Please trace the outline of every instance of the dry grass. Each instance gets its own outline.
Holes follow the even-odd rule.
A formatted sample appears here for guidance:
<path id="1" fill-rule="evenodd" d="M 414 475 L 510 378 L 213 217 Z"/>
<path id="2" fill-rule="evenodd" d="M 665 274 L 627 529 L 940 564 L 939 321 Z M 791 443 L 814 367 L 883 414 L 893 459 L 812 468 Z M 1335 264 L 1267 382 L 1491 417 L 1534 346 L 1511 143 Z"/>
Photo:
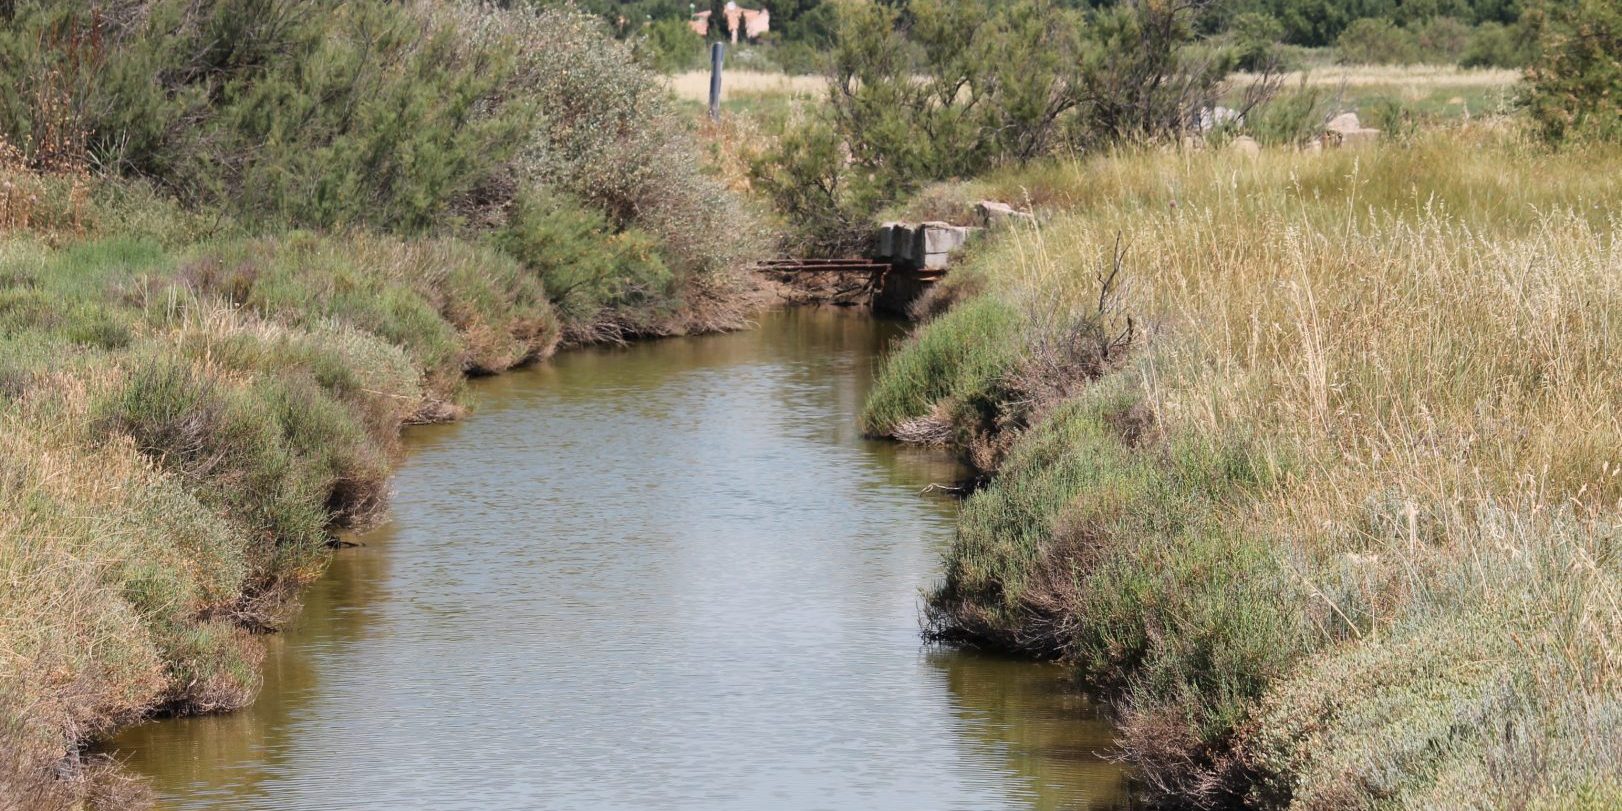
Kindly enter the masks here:
<path id="1" fill-rule="evenodd" d="M 1346 65 L 1283 74 L 1283 86 L 1296 87 L 1304 80 L 1309 87 L 1332 87 L 1427 90 L 1438 88 L 1505 89 L 1520 81 L 1521 71 L 1505 69 L 1467 69 L 1452 65 Z M 827 90 L 827 80 L 819 76 L 746 71 L 729 71 L 724 74 L 723 100 L 759 97 L 818 98 Z M 707 104 L 711 74 L 706 70 L 680 73 L 667 77 L 667 85 L 680 100 Z M 1238 86 L 1245 86 L 1256 80 L 1258 76 L 1241 72 L 1233 75 L 1229 81 Z"/>
<path id="2" fill-rule="evenodd" d="M 1304 80 L 1308 86 L 1333 87 L 1344 85 L 1352 87 L 1425 88 L 1438 86 L 1488 88 L 1508 87 L 1521 79 L 1521 71 L 1509 69 L 1472 69 L 1449 65 L 1347 65 L 1325 67 L 1312 70 L 1286 73 L 1281 77 L 1285 86 L 1297 86 Z M 1247 84 L 1257 79 L 1257 75 L 1240 72 L 1231 77 L 1236 84 Z"/>
<path id="3" fill-rule="evenodd" d="M 1562 801 L 1599 807 L 1618 798 L 1622 703 L 1622 572 L 1615 544 L 1622 484 L 1622 248 L 1617 244 L 1618 150 L 1548 152 L 1500 126 L 1423 134 L 1412 146 L 1316 154 L 1271 150 L 1255 161 L 1226 153 L 1142 151 L 999 178 L 981 186 L 1040 199 L 1054 217 L 1041 231 L 1012 233 L 977 263 L 996 299 L 1027 315 L 1018 356 L 1028 356 L 1055 313 L 1089 311 L 1118 237 L 1128 248 L 1120 307 L 1149 326 L 1150 341 L 1135 363 L 1016 443 L 999 483 L 970 501 L 937 610 L 972 634 L 1005 636 L 1035 650 L 1052 641 L 1122 696 L 1127 745 L 1163 788 L 1203 804 L 1235 801 L 1248 785 L 1261 805 L 1475 807 Z M 1126 408 L 1141 408 L 1158 438 L 1141 446 L 1112 429 Z M 928 400 L 895 420 L 932 413 Z M 929 329 L 951 330 L 950 315 Z"/>
<path id="4" fill-rule="evenodd" d="M 0 241 L 0 579 L 0 809 L 57 809 L 140 801 L 118 772 L 81 760 L 76 747 L 155 710 L 190 713 L 230 710 L 250 701 L 258 683 L 256 632 L 284 622 L 299 587 L 321 573 L 329 530 L 373 521 L 385 505 L 386 483 L 401 423 L 444 408 L 466 373 L 494 373 L 553 351 L 560 330 L 537 281 L 500 254 L 453 240 L 406 241 L 362 234 L 334 237 L 299 235 L 215 243 L 172 252 L 145 238 L 74 241 L 59 249 L 26 235 Z"/>
<path id="5" fill-rule="evenodd" d="M 722 101 L 764 97 L 809 98 L 819 97 L 826 92 L 827 82 L 823 77 L 752 71 L 726 71 L 723 76 Z M 684 101 L 708 103 L 710 83 L 710 71 L 690 71 L 669 76 L 666 83 L 676 97 Z"/>

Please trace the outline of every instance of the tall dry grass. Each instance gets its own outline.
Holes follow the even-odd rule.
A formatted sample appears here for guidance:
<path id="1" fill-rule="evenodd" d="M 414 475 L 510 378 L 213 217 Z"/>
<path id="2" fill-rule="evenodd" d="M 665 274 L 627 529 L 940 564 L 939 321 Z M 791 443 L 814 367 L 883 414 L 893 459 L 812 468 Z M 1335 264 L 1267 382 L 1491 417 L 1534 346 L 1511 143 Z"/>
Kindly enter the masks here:
<path id="1" fill-rule="evenodd" d="M 1600 806 L 1622 800 L 1622 566 L 1615 535 L 1622 494 L 1622 246 L 1617 245 L 1619 150 L 1549 152 L 1500 127 L 1427 133 L 1411 146 L 1327 153 L 1266 152 L 1257 160 L 1220 152 L 1136 151 L 993 180 L 974 191 L 1025 192 L 1053 217 L 1042 229 L 1013 232 L 975 262 L 996 299 L 1026 316 L 1013 356 L 1030 359 L 1041 335 L 1097 309 L 1099 273 L 1120 241 L 1127 250 L 1118 307 L 1148 327 L 1134 361 L 1031 420 L 991 488 L 970 500 L 934 611 L 944 634 L 1064 654 L 1115 692 L 1124 717 L 1123 745 L 1159 787 L 1196 803 L 1315 807 L 1497 807 L 1545 803 Z M 1018 359 L 974 390 L 1022 391 Z M 952 340 L 948 314 L 913 349 Z M 995 407 L 1014 412 L 1031 406 L 1009 396 Z"/>
<path id="2" fill-rule="evenodd" d="M 285 621 L 301 587 L 321 572 L 331 531 L 368 523 L 380 514 L 402 423 L 450 416 L 464 375 L 497 372 L 552 352 L 560 329 L 537 279 L 493 250 L 450 239 L 408 241 L 360 233 L 336 238 L 302 233 L 168 249 L 147 237 L 101 237 L 52 248 L 45 235 L 0 239 L 0 810 L 140 806 L 141 790 L 115 769 L 80 756 L 82 744 L 153 712 L 193 713 L 231 710 L 250 701 L 259 683 L 257 633 Z"/>
<path id="3" fill-rule="evenodd" d="M 791 98 L 813 98 L 822 96 L 828 90 L 825 77 L 741 70 L 730 70 L 723 73 L 722 100 L 768 97 Z M 710 88 L 710 71 L 688 71 L 666 77 L 666 85 L 678 99 L 689 102 L 708 103 Z"/>

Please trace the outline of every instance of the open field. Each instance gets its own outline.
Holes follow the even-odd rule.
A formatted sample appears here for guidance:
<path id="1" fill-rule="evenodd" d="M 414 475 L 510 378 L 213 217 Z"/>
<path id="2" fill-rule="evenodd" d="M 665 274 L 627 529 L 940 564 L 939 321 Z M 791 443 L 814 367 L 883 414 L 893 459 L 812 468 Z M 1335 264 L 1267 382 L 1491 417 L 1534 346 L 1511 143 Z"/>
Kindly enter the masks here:
<path id="1" fill-rule="evenodd" d="M 1308 71 L 1286 73 L 1281 78 L 1281 87 L 1287 90 L 1306 87 L 1339 99 L 1348 109 L 1365 109 L 1384 99 L 1395 99 L 1417 110 L 1444 118 L 1497 113 L 1510 109 L 1520 71 L 1496 69 L 1464 69 L 1453 66 L 1329 66 Z M 779 110 L 795 102 L 818 102 L 827 87 L 823 77 L 732 70 L 724 74 L 722 104 L 728 112 L 757 113 Z M 709 71 L 691 71 L 667 77 L 667 84 L 677 99 L 689 106 L 708 104 Z M 1230 77 L 1230 84 L 1237 91 L 1257 80 L 1255 75 L 1240 72 Z"/>
<path id="2" fill-rule="evenodd" d="M 930 598 L 935 632 L 943 638 L 1062 657 L 1116 697 L 1126 749 L 1156 786 L 1188 803 L 1359 807 L 1613 807 L 1622 800 L 1622 572 L 1614 545 L 1622 496 L 1622 368 L 1613 349 L 1622 336 L 1622 266 L 1616 244 L 1622 151 L 1612 148 L 1549 150 L 1504 124 L 1423 132 L 1411 145 L 1310 153 L 1271 149 L 1254 158 L 1223 151 L 1133 150 L 931 189 L 926 207 L 937 217 L 985 196 L 1027 202 L 1046 218 L 1040 229 L 1008 232 L 950 278 L 966 301 L 937 319 L 893 360 L 868 404 L 869 431 L 949 436 L 995 476 L 965 504 L 943 587 Z"/>
<path id="3" fill-rule="evenodd" d="M 816 76 L 796 76 L 780 73 L 769 73 L 735 70 L 724 72 L 723 91 L 723 102 L 755 97 L 812 98 L 826 91 L 826 79 Z M 710 74 L 708 70 L 684 72 L 667 77 L 667 84 L 678 99 L 707 104 L 710 84 Z"/>

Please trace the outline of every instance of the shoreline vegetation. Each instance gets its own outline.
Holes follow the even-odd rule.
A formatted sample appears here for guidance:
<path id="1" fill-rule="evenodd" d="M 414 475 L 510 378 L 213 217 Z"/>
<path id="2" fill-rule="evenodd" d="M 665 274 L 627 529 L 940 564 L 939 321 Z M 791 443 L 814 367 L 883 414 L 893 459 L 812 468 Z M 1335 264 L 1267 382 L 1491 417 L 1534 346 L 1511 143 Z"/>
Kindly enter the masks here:
<path id="1" fill-rule="evenodd" d="M 976 241 L 915 312 L 927 320 L 885 363 L 864 407 L 868 434 L 952 446 L 984 475 L 963 505 L 940 585 L 926 598 L 927 637 L 1061 661 L 1107 697 L 1118 719 L 1118 755 L 1136 767 L 1151 801 L 1189 808 L 1611 808 L 1622 806 L 1622 573 L 1616 545 L 1622 490 L 1619 219 L 1622 130 L 1616 62 L 1622 19 L 1615 2 L 1526 2 L 1514 22 L 1518 82 L 1501 72 L 1330 68 L 1289 76 L 1291 53 L 1208 30 L 1216 3 L 1124 3 L 1083 10 L 1062 2 L 833 3 L 828 89 L 821 106 L 746 102 L 779 137 L 757 151 L 750 177 L 812 251 L 860 245 L 876 220 L 972 222 L 977 201 L 1009 202 L 1035 218 Z M 1374 53 L 1417 32 L 1374 19 L 1349 25 L 1339 50 Z"/>
<path id="2" fill-rule="evenodd" d="M 1511 119 L 1426 130 L 1407 141 L 1343 150 L 1128 149 L 937 185 L 905 205 L 962 214 L 981 198 L 1028 200 L 1043 221 L 986 243 L 935 292 L 938 313 L 884 365 L 862 418 L 870 434 L 953 445 L 988 478 L 964 503 L 942 583 L 926 600 L 930 638 L 1065 661 L 1109 698 L 1118 716 L 1121 752 L 1155 795 L 1189 807 L 1612 808 L 1622 802 L 1622 612 L 1622 573 L 1616 548 L 1622 390 L 1622 258 L 1616 243 L 1622 152 L 1614 145 L 1548 147 Z"/>
<path id="3" fill-rule="evenodd" d="M 1453 44 L 1504 52 L 1477 65 L 1530 66 L 1512 89 L 1503 71 L 1328 69 L 1290 77 L 1274 19 L 1212 21 L 1212 4 L 946 0 L 809 4 L 789 20 L 828 47 L 814 55 L 832 82 L 740 76 L 730 117 L 702 124 L 683 106 L 696 83 L 653 73 L 593 15 L 452 1 L 18 0 L 0 6 L 0 297 L 0 810 L 143 807 L 147 790 L 110 762 L 81 756 L 83 745 L 151 714 L 229 711 L 253 698 L 262 634 L 279 626 L 324 565 L 333 534 L 380 518 L 402 425 L 458 418 L 463 380 L 543 359 L 560 347 L 740 328 L 764 296 L 739 267 L 773 247 L 825 256 L 859 251 L 877 218 L 965 221 L 977 200 L 1012 201 L 1035 218 L 977 242 L 918 311 L 925 320 L 885 363 L 862 416 L 869 434 L 953 446 L 986 477 L 966 502 L 926 619 L 932 639 L 1064 660 L 1112 701 L 1121 747 L 1157 801 L 1198 808 L 1611 807 L 1622 805 L 1622 567 L 1616 541 L 1622 493 L 1622 261 L 1616 239 L 1622 195 L 1614 4 L 1531 1 L 1515 21 L 1485 9 Z M 1287 35 L 1404 64 L 1449 26 L 1416 19 Z M 1339 147 L 1325 123 L 1355 109 L 1379 130 L 1379 142 Z M 679 50 L 695 51 L 681 20 L 660 21 Z"/>
<path id="4" fill-rule="evenodd" d="M 0 576 L 0 809 L 133 808 L 150 803 L 145 786 L 108 761 L 81 756 L 81 746 L 150 715 L 230 711 L 251 701 L 259 683 L 260 635 L 290 619 L 301 588 L 323 571 L 334 532 L 364 527 L 382 517 L 403 424 L 457 419 L 465 377 L 498 373 L 575 345 L 741 328 L 762 297 L 739 267 L 762 247 L 765 231 L 740 197 L 708 173 L 690 123 L 671 109 L 663 84 L 581 12 L 502 10 L 470 4 L 152 2 L 7 4 L 0 67 L 13 80 L 0 101 Z"/>

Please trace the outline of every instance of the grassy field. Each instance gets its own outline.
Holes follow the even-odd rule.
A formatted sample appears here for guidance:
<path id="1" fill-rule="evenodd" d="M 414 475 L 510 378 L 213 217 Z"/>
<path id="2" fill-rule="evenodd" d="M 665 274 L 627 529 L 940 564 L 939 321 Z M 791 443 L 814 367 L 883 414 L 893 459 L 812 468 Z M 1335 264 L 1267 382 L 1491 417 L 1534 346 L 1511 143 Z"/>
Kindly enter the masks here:
<path id="1" fill-rule="evenodd" d="M 1281 87 L 1287 91 L 1306 89 L 1322 95 L 1336 107 L 1368 113 L 1381 105 L 1394 102 L 1422 115 L 1442 119 L 1501 115 L 1514 109 L 1519 71 L 1498 69 L 1462 69 L 1455 66 L 1326 66 L 1315 70 L 1288 73 L 1281 77 Z M 1246 87 L 1258 77 L 1240 72 L 1231 78 L 1234 88 Z M 1237 94 L 1231 101 L 1238 102 Z"/>
<path id="2" fill-rule="evenodd" d="M 1622 560 L 1615 541 L 1622 498 L 1622 258 L 1617 241 L 1622 149 L 1543 147 L 1504 121 L 1423 131 L 1409 143 L 1315 153 L 1271 149 L 1254 158 L 1219 150 L 1131 150 L 934 188 L 913 205 L 940 217 L 985 196 L 1028 203 L 1044 224 L 995 238 L 950 278 L 964 302 L 933 321 L 889 362 L 865 414 L 870 432 L 950 438 L 994 476 L 965 503 L 941 587 L 929 598 L 933 633 L 945 639 L 1063 657 L 1112 696 L 1122 719 L 1122 746 L 1154 787 L 1199 806 L 1244 802 L 1265 807 L 1616 807 L 1622 794 Z"/>
<path id="3" fill-rule="evenodd" d="M 1283 74 L 1280 86 L 1286 90 L 1306 88 L 1319 92 L 1345 109 L 1368 110 L 1387 99 L 1397 101 L 1418 112 L 1442 118 L 1490 115 L 1505 112 L 1513 107 L 1514 87 L 1520 77 L 1519 71 L 1496 69 L 1462 69 L 1455 66 L 1330 66 Z M 827 91 L 824 77 L 733 70 L 724 73 L 722 104 L 724 112 L 777 118 L 795 104 L 817 103 Z M 690 71 L 667 77 L 668 88 L 684 107 L 695 113 L 708 103 L 709 71 Z M 1255 74 L 1237 73 L 1230 79 L 1234 92 L 1229 101 L 1237 104 L 1242 89 L 1257 80 Z"/>

